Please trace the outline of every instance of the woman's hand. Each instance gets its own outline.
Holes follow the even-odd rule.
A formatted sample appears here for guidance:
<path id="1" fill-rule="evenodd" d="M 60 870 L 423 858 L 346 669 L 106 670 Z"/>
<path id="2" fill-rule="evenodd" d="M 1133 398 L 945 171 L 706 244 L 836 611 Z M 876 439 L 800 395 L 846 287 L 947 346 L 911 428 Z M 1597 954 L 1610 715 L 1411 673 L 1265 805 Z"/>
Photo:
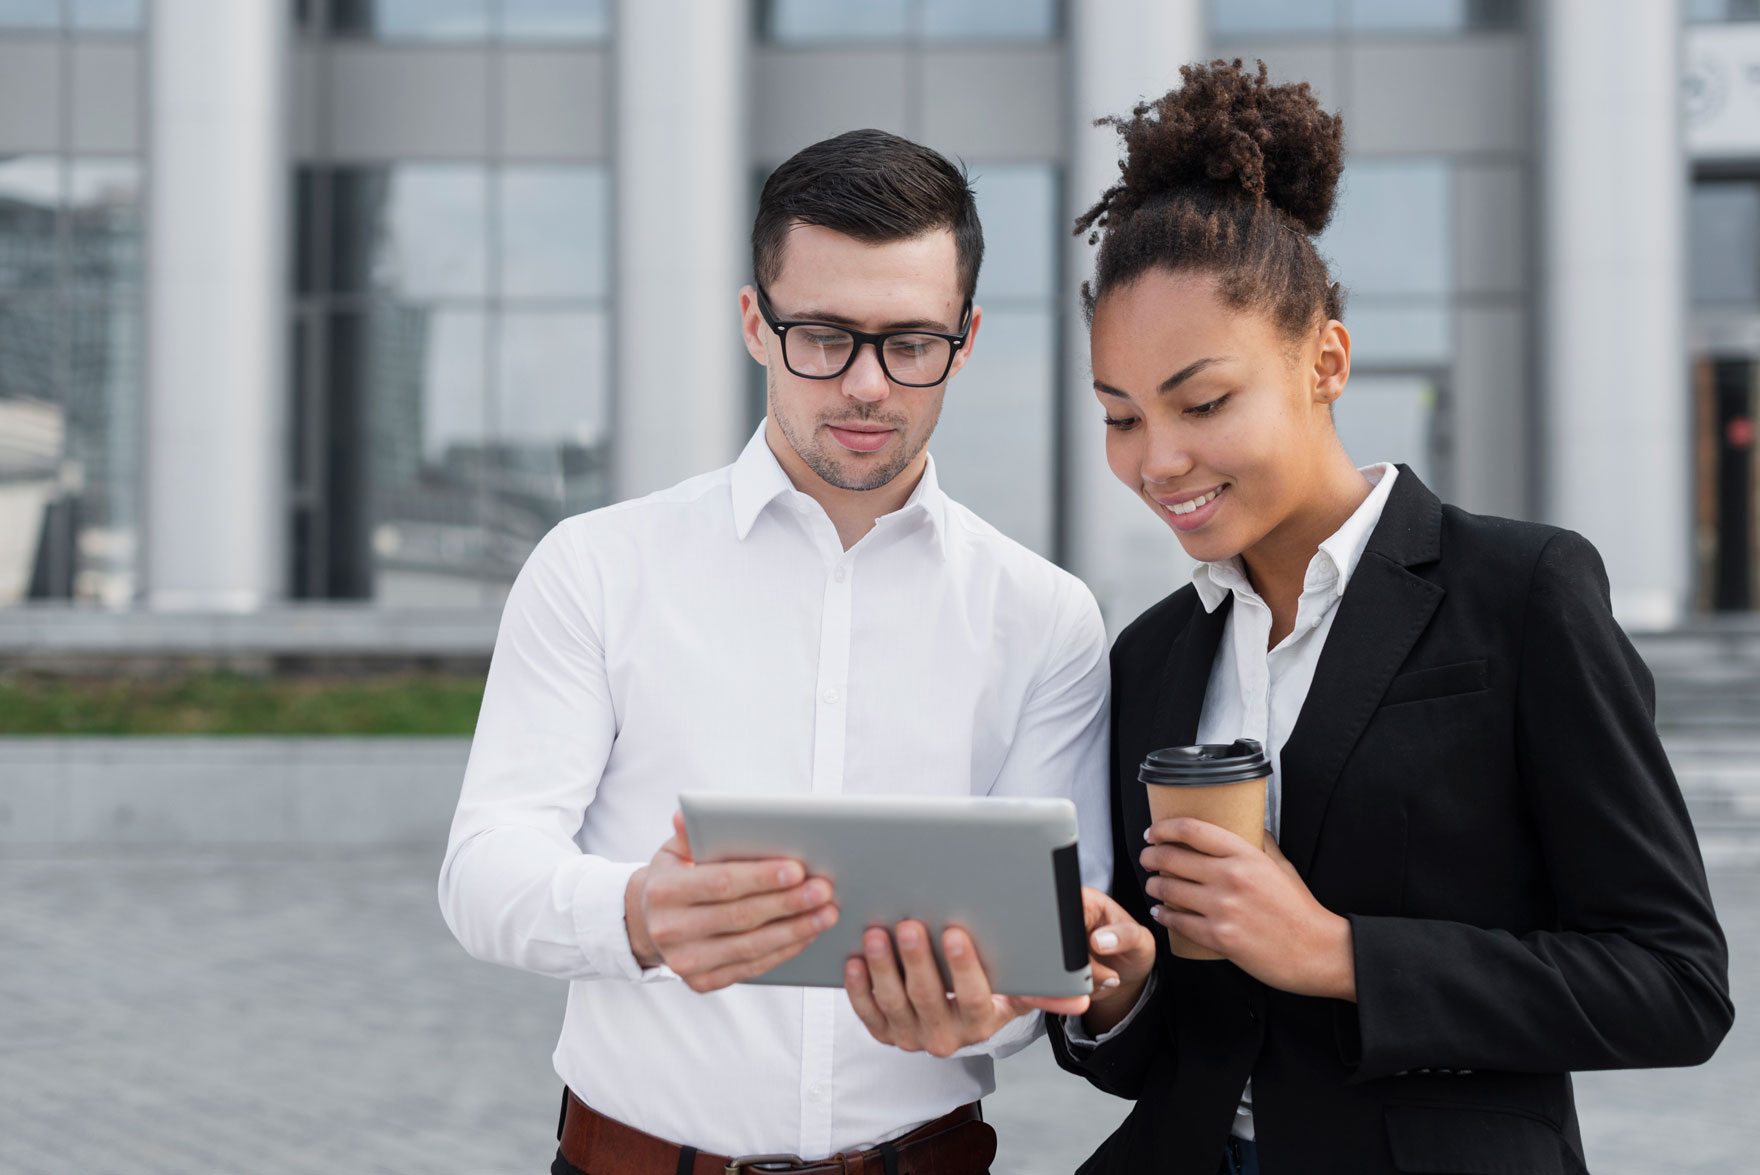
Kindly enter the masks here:
<path id="1" fill-rule="evenodd" d="M 1144 868 L 1155 874 L 1145 888 L 1151 899 L 1160 903 L 1150 913 L 1163 925 L 1199 945 L 1218 952 L 1267 985 L 1296 994 L 1355 1001 L 1356 991 L 1350 922 L 1322 907 L 1268 833 L 1263 852 L 1223 827 L 1185 817 L 1155 822 L 1148 831 L 1149 846 L 1139 857 Z"/>
<path id="2" fill-rule="evenodd" d="M 1093 986 L 1089 1009 L 1083 1017 L 1083 1028 L 1096 1037 L 1111 1029 L 1134 1008 L 1156 960 L 1156 943 L 1153 934 L 1103 891 L 1084 886 L 1081 891 Z"/>

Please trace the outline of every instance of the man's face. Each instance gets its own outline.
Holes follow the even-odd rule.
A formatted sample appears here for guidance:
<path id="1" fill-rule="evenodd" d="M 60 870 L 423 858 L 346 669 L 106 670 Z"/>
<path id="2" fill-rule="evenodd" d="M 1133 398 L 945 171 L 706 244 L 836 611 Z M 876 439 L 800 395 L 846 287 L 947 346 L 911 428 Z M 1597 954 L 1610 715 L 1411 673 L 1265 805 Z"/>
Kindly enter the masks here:
<path id="1" fill-rule="evenodd" d="M 769 422 L 799 461 L 778 450 L 783 465 L 798 484 L 805 472 L 836 490 L 874 491 L 917 468 L 939 416 L 946 381 L 931 387 L 907 387 L 889 380 L 872 346 L 861 347 L 850 367 L 835 379 L 810 379 L 792 374 L 784 363 L 782 340 L 761 317 L 753 288 L 747 287 L 740 296 L 747 351 L 767 368 Z M 773 315 L 780 322 L 817 322 L 872 332 L 914 329 L 956 334 L 964 308 L 954 238 L 948 229 L 905 240 L 871 246 L 825 227 L 800 225 L 790 232 L 779 277 L 765 289 Z M 955 355 L 949 377 L 967 361 L 981 314 L 974 307 L 966 344 Z"/>

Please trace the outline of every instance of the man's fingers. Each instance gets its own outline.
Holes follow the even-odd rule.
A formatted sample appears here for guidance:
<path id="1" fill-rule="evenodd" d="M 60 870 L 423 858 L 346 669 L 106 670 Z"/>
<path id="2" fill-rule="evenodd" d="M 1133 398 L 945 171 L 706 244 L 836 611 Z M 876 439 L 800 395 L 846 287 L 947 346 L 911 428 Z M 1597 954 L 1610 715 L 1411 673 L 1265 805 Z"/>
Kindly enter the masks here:
<path id="1" fill-rule="evenodd" d="M 675 841 L 678 848 L 674 850 L 678 856 L 687 861 L 695 860 L 690 853 L 687 831 L 681 810 L 675 810 L 672 816 L 672 822 L 675 833 L 673 839 L 667 843 L 670 847 Z"/>
<path id="2" fill-rule="evenodd" d="M 888 1020 L 875 1001 L 872 982 L 867 965 L 861 957 L 855 956 L 846 961 L 844 977 L 845 989 L 849 996 L 854 1012 L 873 1037 L 883 1043 L 891 1044 L 895 1043 Z"/>
<path id="3" fill-rule="evenodd" d="M 957 927 L 951 927 L 943 932 L 942 943 L 953 982 L 953 1004 L 963 1022 L 981 1029 L 986 1027 L 995 1007 L 992 986 L 978 956 L 975 945 L 967 932 Z"/>
<path id="4" fill-rule="evenodd" d="M 863 954 L 870 978 L 875 1002 L 888 1021 L 899 1047 L 914 1050 L 918 1047 L 918 1024 L 897 965 L 891 935 L 882 928 L 871 927 L 863 935 Z"/>
<path id="5" fill-rule="evenodd" d="M 689 985 L 698 992 L 706 992 L 720 989 L 761 975 L 800 953 L 808 945 L 806 941 L 796 941 L 781 949 L 751 960 L 739 962 L 693 978 Z"/>
<path id="6" fill-rule="evenodd" d="M 950 1030 L 955 1011 L 949 1007 L 946 986 L 934 954 L 928 930 L 924 924 L 915 920 L 905 920 L 895 928 L 894 938 L 903 970 L 904 989 L 925 1043 L 930 1043 Z"/>
<path id="7" fill-rule="evenodd" d="M 816 911 L 830 903 L 833 895 L 830 883 L 823 878 L 814 878 L 790 889 L 746 897 L 732 902 L 691 905 L 672 911 L 667 921 L 667 935 L 682 941 L 753 931 L 766 925 Z"/>
<path id="8" fill-rule="evenodd" d="M 671 894 L 679 904 L 701 905 L 734 902 L 753 895 L 785 890 L 802 884 L 806 879 L 804 866 L 797 860 L 776 859 L 772 860 L 728 862 L 695 865 L 672 879 Z"/>
<path id="9" fill-rule="evenodd" d="M 685 976 L 707 975 L 731 968 L 749 965 L 785 950 L 797 953 L 837 921 L 839 911 L 834 904 L 809 913 L 769 924 L 749 932 L 711 937 L 684 943 L 668 953 L 667 960 L 674 970 Z"/>

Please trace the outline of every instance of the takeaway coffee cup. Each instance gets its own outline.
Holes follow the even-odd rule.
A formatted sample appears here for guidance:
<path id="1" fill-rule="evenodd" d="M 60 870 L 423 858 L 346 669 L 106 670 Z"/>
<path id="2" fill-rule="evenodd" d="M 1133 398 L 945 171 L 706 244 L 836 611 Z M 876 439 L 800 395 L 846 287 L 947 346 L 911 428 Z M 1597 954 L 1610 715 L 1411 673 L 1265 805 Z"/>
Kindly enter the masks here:
<path id="1" fill-rule="evenodd" d="M 1262 848 L 1269 762 L 1259 742 L 1241 738 L 1233 743 L 1172 747 L 1150 752 L 1139 768 L 1139 780 L 1145 785 L 1152 821 L 1176 817 L 1191 817 L 1224 827 L 1254 845 Z M 1175 956 L 1192 959 L 1218 959 L 1224 956 L 1203 948 L 1169 929 L 1170 949 Z"/>

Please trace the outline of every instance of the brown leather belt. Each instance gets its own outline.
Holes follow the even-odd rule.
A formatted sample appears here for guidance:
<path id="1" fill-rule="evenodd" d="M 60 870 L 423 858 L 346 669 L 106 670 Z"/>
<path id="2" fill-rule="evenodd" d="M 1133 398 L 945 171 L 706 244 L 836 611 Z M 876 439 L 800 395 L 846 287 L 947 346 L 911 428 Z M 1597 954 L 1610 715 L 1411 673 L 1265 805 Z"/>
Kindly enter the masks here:
<path id="1" fill-rule="evenodd" d="M 996 1152 L 996 1132 L 982 1121 L 979 1103 L 973 1102 L 877 1148 L 807 1162 L 790 1155 L 760 1155 L 735 1158 L 704 1153 L 660 1139 L 599 1114 L 566 1089 L 559 1139 L 562 1157 L 589 1175 L 764 1175 L 771 1172 L 798 1175 L 985 1175 Z"/>

